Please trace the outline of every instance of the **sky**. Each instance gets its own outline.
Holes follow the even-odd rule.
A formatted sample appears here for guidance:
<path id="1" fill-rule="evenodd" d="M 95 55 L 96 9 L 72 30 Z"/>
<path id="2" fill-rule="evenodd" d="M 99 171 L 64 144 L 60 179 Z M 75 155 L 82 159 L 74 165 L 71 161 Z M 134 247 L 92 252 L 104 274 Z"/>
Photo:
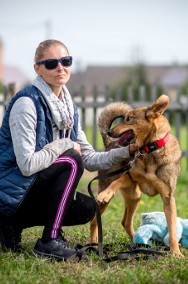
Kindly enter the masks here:
<path id="1" fill-rule="evenodd" d="M 124 65 L 133 64 L 139 60 L 149 65 L 170 64 L 188 64 L 188 0 L 75 0 L 0 0 L 0 38 L 4 46 L 4 64 L 8 66 L 15 66 L 20 68 L 28 78 L 32 79 L 36 76 L 33 67 L 35 50 L 40 42 L 48 38 L 58 39 L 66 44 L 73 59 L 72 71 L 83 70 L 89 65 Z"/>

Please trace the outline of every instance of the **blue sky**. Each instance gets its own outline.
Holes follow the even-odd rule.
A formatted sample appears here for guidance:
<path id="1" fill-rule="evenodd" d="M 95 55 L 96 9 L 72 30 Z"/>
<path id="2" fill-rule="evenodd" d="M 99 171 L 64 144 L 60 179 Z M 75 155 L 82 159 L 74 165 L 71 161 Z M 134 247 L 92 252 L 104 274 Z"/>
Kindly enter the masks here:
<path id="1" fill-rule="evenodd" d="M 7 65 L 13 65 L 19 67 L 32 79 L 35 75 L 33 68 L 33 61 L 35 50 L 39 42 L 47 38 L 55 38 L 61 40 L 68 46 L 70 53 L 74 59 L 73 70 L 80 68 L 84 68 L 88 65 L 121 65 L 134 63 L 136 59 L 141 59 L 147 64 L 167 64 L 176 63 L 183 64 L 188 63 L 188 0 L 182 0 L 95 0 L 47 0 L 0 0 L 0 37 L 4 44 L 4 63 Z"/>

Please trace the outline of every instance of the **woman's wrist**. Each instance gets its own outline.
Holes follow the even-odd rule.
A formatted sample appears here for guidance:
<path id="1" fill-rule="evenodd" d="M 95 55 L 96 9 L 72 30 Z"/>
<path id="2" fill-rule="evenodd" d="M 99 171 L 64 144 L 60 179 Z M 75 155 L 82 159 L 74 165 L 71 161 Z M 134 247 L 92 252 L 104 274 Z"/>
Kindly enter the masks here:
<path id="1" fill-rule="evenodd" d="M 138 147 L 134 144 L 130 144 L 129 147 L 129 153 L 130 157 L 134 157 L 136 152 L 138 152 Z"/>

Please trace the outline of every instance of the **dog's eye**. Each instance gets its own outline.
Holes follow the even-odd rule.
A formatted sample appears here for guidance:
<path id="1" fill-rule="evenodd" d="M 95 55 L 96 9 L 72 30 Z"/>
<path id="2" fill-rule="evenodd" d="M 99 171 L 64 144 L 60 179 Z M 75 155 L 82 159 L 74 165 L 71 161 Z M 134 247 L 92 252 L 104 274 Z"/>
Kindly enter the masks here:
<path id="1" fill-rule="evenodd" d="M 126 122 L 129 122 L 131 119 L 131 117 L 127 116 L 125 119 Z"/>

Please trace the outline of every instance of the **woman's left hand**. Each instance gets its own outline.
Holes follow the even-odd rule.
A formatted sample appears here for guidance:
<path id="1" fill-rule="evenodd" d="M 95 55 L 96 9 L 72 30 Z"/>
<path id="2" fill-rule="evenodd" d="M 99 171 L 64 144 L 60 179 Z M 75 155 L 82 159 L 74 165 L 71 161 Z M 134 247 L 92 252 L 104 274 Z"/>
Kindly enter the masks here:
<path id="1" fill-rule="evenodd" d="M 75 147 L 72 149 L 76 150 L 81 156 L 81 149 L 79 144 L 75 142 L 73 142 L 74 146 Z"/>

